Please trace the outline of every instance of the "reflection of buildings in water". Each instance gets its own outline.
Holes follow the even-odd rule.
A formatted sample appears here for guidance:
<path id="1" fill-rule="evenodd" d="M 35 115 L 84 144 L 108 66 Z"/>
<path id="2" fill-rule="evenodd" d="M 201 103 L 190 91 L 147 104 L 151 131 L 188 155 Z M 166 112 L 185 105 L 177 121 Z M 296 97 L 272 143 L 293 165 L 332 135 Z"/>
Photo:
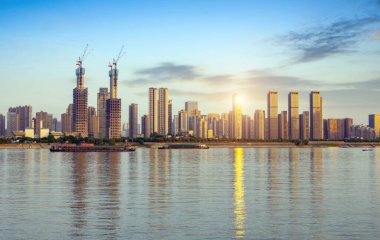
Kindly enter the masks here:
<path id="1" fill-rule="evenodd" d="M 267 167 L 268 185 L 269 193 L 268 198 L 269 202 L 271 205 L 276 204 L 277 198 L 276 194 L 278 193 L 279 185 L 280 183 L 278 179 L 278 173 L 279 175 L 278 166 L 278 149 L 276 148 L 268 148 L 268 160 Z"/>
<path id="2" fill-rule="evenodd" d="M 288 156 L 289 162 L 288 160 L 289 166 L 289 187 L 290 199 L 292 204 L 296 204 L 299 202 L 300 180 L 299 172 L 300 164 L 299 166 L 300 160 L 300 156 L 299 151 L 301 151 L 297 148 L 289 148 L 289 158 Z"/>
<path id="3" fill-rule="evenodd" d="M 98 167 L 98 171 L 97 175 L 100 195 L 99 205 L 97 211 L 98 218 L 102 220 L 98 222 L 96 228 L 105 230 L 107 232 L 107 236 L 112 236 L 116 237 L 118 228 L 118 224 L 120 217 L 119 213 L 120 211 L 120 195 L 119 191 L 120 179 L 120 152 L 112 152 L 108 153 L 96 153 L 98 159 L 97 163 Z"/>
<path id="4" fill-rule="evenodd" d="M 71 205 L 71 209 L 73 218 L 73 226 L 77 231 L 85 227 L 87 223 L 86 218 L 86 194 L 87 172 L 87 157 L 86 153 L 73 153 L 67 156 L 72 157 L 72 174 L 73 188 L 72 186 L 73 194 L 73 201 Z M 72 234 L 76 236 L 81 234 L 76 232 Z"/>
<path id="5" fill-rule="evenodd" d="M 150 222 L 150 226 L 152 230 L 163 229 L 169 229 L 170 225 L 165 224 L 166 217 L 169 213 L 169 205 L 170 193 L 169 189 L 170 181 L 169 177 L 170 173 L 170 164 L 171 150 L 150 149 L 149 152 L 149 213 L 151 216 L 148 221 L 154 221 L 159 220 L 156 222 Z"/>
<path id="6" fill-rule="evenodd" d="M 234 151 L 234 202 L 235 224 L 235 238 L 245 238 L 245 228 L 246 214 L 245 199 L 244 176 L 244 157 L 242 148 L 235 148 Z"/>
<path id="7" fill-rule="evenodd" d="M 323 228 L 324 212 L 323 201 L 324 197 L 323 186 L 323 154 L 324 148 L 311 148 L 310 157 L 310 173 L 311 195 L 311 201 L 310 205 L 311 211 L 311 216 L 317 224 L 312 224 L 310 231 L 316 238 L 320 238 L 323 233 Z"/>

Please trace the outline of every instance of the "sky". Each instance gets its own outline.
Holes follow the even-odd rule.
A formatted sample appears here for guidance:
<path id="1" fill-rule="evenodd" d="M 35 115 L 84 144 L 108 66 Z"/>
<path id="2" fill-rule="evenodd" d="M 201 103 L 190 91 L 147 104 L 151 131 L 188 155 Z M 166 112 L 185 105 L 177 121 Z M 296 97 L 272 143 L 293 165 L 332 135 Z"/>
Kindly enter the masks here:
<path id="1" fill-rule="evenodd" d="M 8 107 L 22 105 L 32 105 L 34 111 L 46 111 L 58 117 L 72 101 L 72 89 L 76 87 L 75 74 L 76 62 L 87 44 L 92 51 L 83 63 L 86 69 L 85 84 L 89 92 L 89 106 L 96 106 L 96 95 L 100 87 L 109 87 L 108 63 L 117 56 L 121 46 L 125 46 L 126 54 L 119 62 L 119 96 L 122 100 L 122 110 L 123 122 L 128 119 L 128 104 L 138 103 L 140 116 L 148 113 L 148 87 L 167 87 L 172 100 L 174 113 L 184 108 L 185 101 L 198 101 L 201 114 L 229 112 L 232 108 L 232 93 L 240 93 L 243 98 L 243 113 L 253 116 L 255 109 L 266 109 L 266 93 L 270 90 L 279 91 L 279 111 L 287 110 L 287 95 L 289 91 L 298 91 L 300 95 L 300 112 L 308 110 L 310 90 L 320 91 L 323 98 L 324 108 L 324 118 L 335 118 L 352 117 L 355 124 L 368 124 L 368 114 L 380 112 L 380 65 L 380 0 L 322 0 L 316 1 L 276 0 L 260 1 L 226 0 L 99 1 L 83 0 L 79 1 L 63 0 L 38 1 L 2 0 L 0 8 L 0 113 L 6 114 Z"/>

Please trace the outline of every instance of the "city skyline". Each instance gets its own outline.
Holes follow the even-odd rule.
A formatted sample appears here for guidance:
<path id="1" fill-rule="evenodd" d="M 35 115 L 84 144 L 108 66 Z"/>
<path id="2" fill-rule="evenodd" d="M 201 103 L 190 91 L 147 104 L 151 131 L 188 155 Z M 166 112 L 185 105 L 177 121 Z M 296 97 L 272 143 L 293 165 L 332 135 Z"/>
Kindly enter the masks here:
<path id="1" fill-rule="evenodd" d="M 117 9 L 111 5 L 81 1 L 72 9 L 69 4 L 56 1 L 48 2 L 5 1 L 0 12 L 1 33 L 0 48 L 3 54 L 0 58 L 0 67 L 3 91 L 0 112 L 5 113 L 9 106 L 32 105 L 36 111 L 46 111 L 58 117 L 66 108 L 72 97 L 70 93 L 75 78 L 72 73 L 75 60 L 87 42 L 94 50 L 85 63 L 89 106 L 96 106 L 96 95 L 100 87 L 105 87 L 108 78 L 107 65 L 122 44 L 126 46 L 127 56 L 120 62 L 119 96 L 122 100 L 122 122 L 127 121 L 129 103 L 139 103 L 139 109 L 148 109 L 148 104 L 144 99 L 147 87 L 168 88 L 174 112 L 182 108 L 183 102 L 197 100 L 201 109 L 207 112 L 224 112 L 233 92 L 239 92 L 245 100 L 242 111 L 252 116 L 255 109 L 266 109 L 265 92 L 274 89 L 279 93 L 279 109 L 287 110 L 287 92 L 298 91 L 300 100 L 307 98 L 310 90 L 322 91 L 326 101 L 325 115 L 334 118 L 353 117 L 356 124 L 367 123 L 367 115 L 377 111 L 376 99 L 380 84 L 378 65 L 380 40 L 380 4 L 375 0 L 349 2 L 341 0 L 307 3 L 300 1 L 273 1 L 262 3 L 247 1 L 194 1 L 190 3 L 164 2 L 117 2 Z M 116 17 L 91 20 L 95 16 L 104 16 L 109 14 Z M 307 103 L 300 102 L 299 109 L 308 109 Z M 292 9 L 301 9 L 297 15 L 291 14 Z M 139 110 L 139 117 L 146 113 Z"/>

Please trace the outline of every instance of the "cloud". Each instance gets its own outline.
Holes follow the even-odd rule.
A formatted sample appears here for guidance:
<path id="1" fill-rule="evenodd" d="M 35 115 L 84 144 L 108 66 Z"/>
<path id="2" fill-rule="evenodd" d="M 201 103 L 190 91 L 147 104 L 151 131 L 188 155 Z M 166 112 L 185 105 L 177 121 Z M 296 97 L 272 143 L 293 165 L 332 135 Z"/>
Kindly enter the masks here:
<path id="1" fill-rule="evenodd" d="M 374 39 L 379 40 L 380 40 L 380 29 L 379 29 L 377 30 L 373 33 L 373 35 Z"/>
<path id="2" fill-rule="evenodd" d="M 370 16 L 368 17 L 350 19 L 345 19 L 334 22 L 327 25 L 314 27 L 295 32 L 295 31 L 290 32 L 279 39 L 286 42 L 289 46 L 299 54 L 296 59 L 296 63 L 305 62 L 309 62 L 325 58 L 333 55 L 345 53 L 352 51 L 351 47 L 355 46 L 358 41 L 360 36 L 366 31 L 366 27 L 372 24 L 380 22 L 380 16 Z"/>

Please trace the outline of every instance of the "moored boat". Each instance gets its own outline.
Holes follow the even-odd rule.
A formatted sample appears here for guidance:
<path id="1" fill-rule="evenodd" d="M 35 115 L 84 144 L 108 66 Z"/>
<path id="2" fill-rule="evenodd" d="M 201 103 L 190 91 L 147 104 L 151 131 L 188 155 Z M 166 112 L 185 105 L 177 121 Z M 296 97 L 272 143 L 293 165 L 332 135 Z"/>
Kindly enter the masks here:
<path id="1" fill-rule="evenodd" d="M 169 145 L 160 146 L 159 149 L 209 149 L 209 146 L 208 146 L 204 144 L 167 144 Z"/>
<path id="2" fill-rule="evenodd" d="M 125 145 L 107 146 L 96 146 L 93 144 L 82 144 L 78 145 L 74 144 L 58 144 L 60 145 L 55 145 L 50 148 L 51 153 L 52 152 L 131 152 L 137 150 L 133 147 Z"/>

